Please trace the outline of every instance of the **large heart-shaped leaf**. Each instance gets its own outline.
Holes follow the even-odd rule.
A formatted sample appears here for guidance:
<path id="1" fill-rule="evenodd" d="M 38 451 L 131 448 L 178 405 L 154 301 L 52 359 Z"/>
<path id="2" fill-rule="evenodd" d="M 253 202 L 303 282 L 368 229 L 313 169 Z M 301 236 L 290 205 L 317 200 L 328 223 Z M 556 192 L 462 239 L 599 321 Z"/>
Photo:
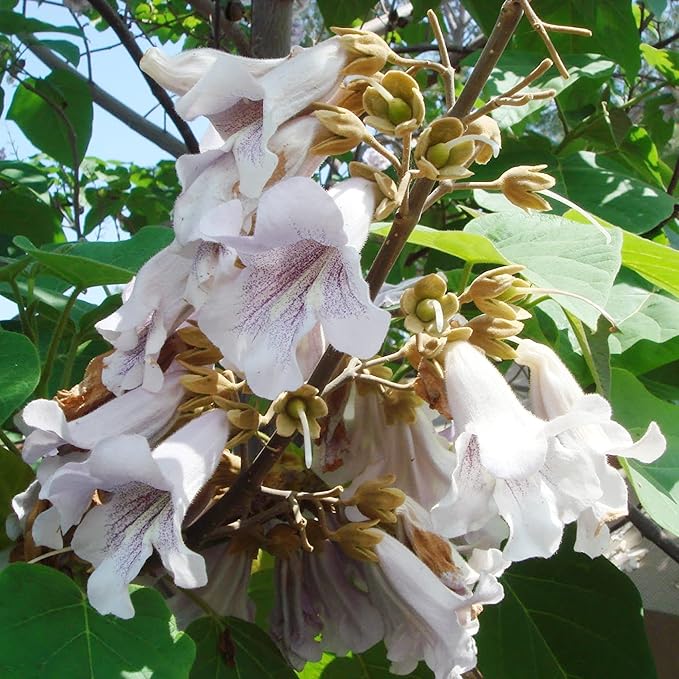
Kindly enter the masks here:
<path id="1" fill-rule="evenodd" d="M 604 558 L 592 560 L 564 545 L 552 559 L 533 559 L 513 565 L 502 579 L 505 592 L 504 600 L 496 605 L 485 607 L 480 617 L 480 630 L 477 636 L 479 651 L 479 668 L 485 677 L 497 679 L 601 679 L 606 676 L 621 679 L 654 679 L 656 675 L 652 658 L 643 627 L 640 596 L 631 581 Z"/>
<path id="2" fill-rule="evenodd" d="M 62 573 L 44 566 L 16 563 L 0 572 L 0 599 L 4 603 L 0 609 L 0 675 L 5 679 L 118 679 L 187 679 L 195 653 L 195 647 L 189 636 L 177 630 L 174 619 L 159 593 L 149 588 L 136 588 L 131 597 L 137 614 L 131 620 L 121 620 L 111 615 L 101 616 L 89 605 L 85 595 L 75 583 Z"/>
<path id="3" fill-rule="evenodd" d="M 26 336 L 16 333 L 4 331 L 0 331 L 0 364 L 2 368 L 0 375 L 0 425 L 22 405 L 32 393 L 39 381 L 41 369 L 38 353 L 34 345 Z"/>

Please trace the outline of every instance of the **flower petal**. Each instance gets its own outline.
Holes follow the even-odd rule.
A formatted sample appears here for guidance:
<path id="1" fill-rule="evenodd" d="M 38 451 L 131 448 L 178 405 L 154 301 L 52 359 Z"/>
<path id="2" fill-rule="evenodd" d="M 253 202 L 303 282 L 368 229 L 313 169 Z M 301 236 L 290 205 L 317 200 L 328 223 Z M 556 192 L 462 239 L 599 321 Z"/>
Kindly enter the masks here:
<path id="1" fill-rule="evenodd" d="M 503 551 L 503 556 L 512 561 L 519 561 L 534 557 L 549 557 L 557 551 L 563 532 L 563 523 L 557 515 L 555 498 L 545 483 L 538 478 L 520 480 L 498 481 L 494 493 L 494 498 L 500 513 L 509 526 L 510 536 Z"/>

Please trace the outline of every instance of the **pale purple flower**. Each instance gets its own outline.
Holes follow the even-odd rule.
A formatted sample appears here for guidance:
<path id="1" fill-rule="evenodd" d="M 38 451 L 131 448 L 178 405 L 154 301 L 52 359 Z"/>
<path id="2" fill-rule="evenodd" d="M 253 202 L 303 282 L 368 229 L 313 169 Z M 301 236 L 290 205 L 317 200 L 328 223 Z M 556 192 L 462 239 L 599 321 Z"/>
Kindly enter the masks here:
<path id="1" fill-rule="evenodd" d="M 181 534 L 182 522 L 191 502 L 216 469 L 228 435 L 229 427 L 226 412 L 214 409 L 193 420 L 166 439 L 152 451 L 146 439 L 137 435 L 123 435 L 107 439 L 96 446 L 84 462 L 64 464 L 50 479 L 47 495 L 59 512 L 63 530 L 80 522 L 71 543 L 76 554 L 94 565 L 95 569 L 88 581 L 88 595 L 91 603 L 101 614 L 112 613 L 124 619 L 134 616 L 127 585 L 137 576 L 154 549 L 178 586 L 188 588 L 202 587 L 208 582 L 203 557 L 187 548 Z M 87 511 L 95 490 L 104 491 L 103 502 Z"/>
<path id="2" fill-rule="evenodd" d="M 117 395 L 141 385 L 149 391 L 159 392 L 163 384 L 163 373 L 158 363 L 160 352 L 167 338 L 201 306 L 216 275 L 233 275 L 234 254 L 215 239 L 195 239 L 185 245 L 175 241 L 155 255 L 143 266 L 124 292 L 122 306 L 112 314 L 98 323 L 96 327 L 100 334 L 114 346 L 114 352 L 104 359 L 103 383 Z M 240 232 L 241 210 L 240 201 L 234 200 L 214 208 L 221 216 L 227 215 L 226 223 L 232 226 L 231 235 Z"/>
<path id="3" fill-rule="evenodd" d="M 645 434 L 635 443 L 625 428 L 613 421 L 610 406 L 601 396 L 585 394 L 573 376 L 556 354 L 547 346 L 526 339 L 519 342 L 516 363 L 530 367 L 530 398 L 533 411 L 543 419 L 554 418 L 573 412 L 588 412 L 591 420 L 563 431 L 557 438 L 568 449 L 579 451 L 572 463 L 582 466 L 591 466 L 600 489 L 597 499 L 592 503 L 580 503 L 580 488 L 562 488 L 576 501 L 570 503 L 571 513 L 567 520 L 577 520 L 577 536 L 575 548 L 594 557 L 600 555 L 608 547 L 609 531 L 604 522 L 627 514 L 627 487 L 620 473 L 607 463 L 606 456 L 611 455 L 635 459 L 647 463 L 656 460 L 665 451 L 666 441 L 655 422 L 650 423 Z"/>
<path id="4" fill-rule="evenodd" d="M 195 594 L 208 604 L 213 611 L 224 617 L 235 617 L 252 623 L 255 618 L 255 605 L 248 595 L 248 588 L 252 567 L 253 555 L 246 550 L 234 550 L 232 541 L 210 546 L 201 552 L 206 564 L 207 584 L 195 590 Z M 197 618 L 205 615 L 205 611 L 182 591 L 178 591 L 166 601 L 177 620 L 178 626 L 183 629 L 191 622 Z"/>
<path id="5" fill-rule="evenodd" d="M 240 181 L 240 192 L 251 197 L 257 197 L 276 169 L 278 158 L 270 147 L 271 138 L 281 125 L 299 114 L 314 102 L 329 98 L 341 82 L 348 55 L 339 38 L 332 38 L 307 49 L 297 48 L 288 58 L 267 60 L 249 59 L 210 49 L 191 50 L 169 58 L 155 47 L 147 51 L 139 66 L 164 87 L 182 96 L 176 103 L 177 112 L 188 121 L 202 115 L 208 118 L 222 139 L 223 149 L 233 151 Z"/>
<path id="6" fill-rule="evenodd" d="M 167 372 L 164 387 L 159 393 L 152 393 L 142 388 L 138 388 L 105 402 L 94 410 L 74 420 L 67 421 L 63 412 L 56 401 L 41 399 L 30 402 L 21 413 L 22 426 L 28 434 L 23 446 L 22 454 L 25 461 L 31 464 L 43 457 L 57 455 L 60 447 L 65 445 L 88 451 L 105 438 L 122 434 L 134 433 L 152 439 L 163 431 L 174 415 L 186 393 L 179 379 L 186 371 L 175 364 Z"/>
<path id="7" fill-rule="evenodd" d="M 573 521 L 584 506 L 589 506 L 601 496 L 601 490 L 592 461 L 576 448 L 566 448 L 558 436 L 565 431 L 597 419 L 597 414 L 584 411 L 570 411 L 548 421 L 542 420 L 522 406 L 501 374 L 481 352 L 466 342 L 452 342 L 446 350 L 445 363 L 447 396 L 457 434 L 455 445 L 457 460 L 450 492 L 433 510 L 435 525 L 445 535 L 455 537 L 481 529 L 499 514 L 508 524 L 510 535 L 504 550 L 505 559 L 520 560 L 536 556 L 550 557 L 558 548 L 565 523 Z"/>
<path id="8" fill-rule="evenodd" d="M 262 195 L 258 209 L 254 236 L 234 238 L 220 237 L 221 242 L 233 248 L 245 266 L 234 279 L 214 280 L 210 294 L 198 314 L 198 325 L 230 362 L 239 367 L 254 392 L 266 398 L 275 398 L 281 391 L 297 389 L 305 380 L 297 356 L 298 346 L 308 334 L 320 325 L 325 340 L 339 350 L 360 357 L 369 357 L 379 350 L 388 328 L 390 314 L 377 308 L 370 300 L 367 285 L 361 275 L 359 250 L 366 238 L 375 198 L 366 180 L 347 180 L 345 190 L 356 197 L 349 205 L 344 193 L 332 197 L 308 178 L 290 178 L 279 183 Z M 216 219 L 211 225 L 204 222 L 204 237 L 218 238 L 223 222 Z M 346 208 L 347 216 L 340 210 Z"/>
<path id="9" fill-rule="evenodd" d="M 392 536 L 385 534 L 382 540 L 375 548 L 379 564 L 364 564 L 363 571 L 367 583 L 369 598 L 382 615 L 385 627 L 384 640 L 392 674 L 408 674 L 414 671 L 420 661 L 424 660 L 437 679 L 459 678 L 462 673 L 476 666 L 476 646 L 473 636 L 478 629 L 478 622 L 472 612 L 472 605 L 476 603 L 495 603 L 502 598 L 503 590 L 493 575 L 480 581 L 475 593 L 467 592 L 460 594 L 451 589 L 411 551 Z"/>

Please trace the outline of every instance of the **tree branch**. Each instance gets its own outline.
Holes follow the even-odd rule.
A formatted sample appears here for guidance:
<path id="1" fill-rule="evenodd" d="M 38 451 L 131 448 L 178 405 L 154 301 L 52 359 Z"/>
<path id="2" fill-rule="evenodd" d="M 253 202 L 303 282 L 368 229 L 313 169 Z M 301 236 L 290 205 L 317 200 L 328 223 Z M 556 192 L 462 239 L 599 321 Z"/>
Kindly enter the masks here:
<path id="1" fill-rule="evenodd" d="M 260 58 L 275 58 L 288 56 L 291 48 L 291 33 L 293 10 L 293 0 L 253 0 L 252 7 L 251 48 L 253 56 Z"/>
<path id="2" fill-rule="evenodd" d="M 669 535 L 649 517 L 633 504 L 629 504 L 629 520 L 639 531 L 643 536 L 652 542 L 676 562 L 679 563 L 679 540 Z"/>
<path id="3" fill-rule="evenodd" d="M 108 4 L 107 0 L 90 0 L 91 5 L 110 26 L 132 58 L 138 66 L 143 56 L 141 49 L 120 15 Z M 176 111 L 172 100 L 166 91 L 151 78 L 144 73 L 140 71 L 147 82 L 151 91 L 172 121 L 182 137 L 190 153 L 199 153 L 199 145 L 187 122 L 182 119 Z"/>
<path id="4" fill-rule="evenodd" d="M 248 511 L 252 499 L 269 471 L 278 459 L 291 439 L 275 433 L 249 467 L 240 474 L 228 492 L 188 529 L 189 544 L 199 544 L 203 538 L 219 526 L 243 515 Z M 460 118 L 469 113 L 489 76 L 507 45 L 523 14 L 519 0 L 505 0 L 496 24 L 480 57 L 461 94 L 448 114 Z M 392 226 L 366 277 L 373 299 L 381 287 L 420 217 L 425 201 L 435 182 L 427 179 L 419 179 L 415 183 L 406 204 L 397 213 Z M 321 390 L 331 379 L 346 356 L 331 346 L 326 350 L 308 382 Z"/>
<path id="5" fill-rule="evenodd" d="M 123 104 L 118 100 L 61 59 L 34 36 L 28 33 L 18 36 L 31 52 L 47 66 L 53 70 L 62 70 L 79 79 L 87 84 L 94 102 L 133 130 L 176 158 L 188 152 L 183 142 Z"/>

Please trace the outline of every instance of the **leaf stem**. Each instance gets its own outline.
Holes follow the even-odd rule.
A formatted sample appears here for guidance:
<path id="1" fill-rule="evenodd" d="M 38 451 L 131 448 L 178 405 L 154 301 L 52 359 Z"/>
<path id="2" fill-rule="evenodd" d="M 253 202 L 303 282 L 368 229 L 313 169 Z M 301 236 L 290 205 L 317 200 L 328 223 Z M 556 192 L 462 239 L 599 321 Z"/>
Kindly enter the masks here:
<path id="1" fill-rule="evenodd" d="M 71 294 L 59 318 L 51 339 L 39 383 L 36 389 L 36 395 L 39 397 L 46 397 L 48 390 L 48 385 L 54 366 L 54 364 L 64 332 L 70 319 L 70 313 L 77 300 L 82 290 L 77 286 Z"/>
<path id="2" fill-rule="evenodd" d="M 574 333 L 586 364 L 593 378 L 597 393 L 601 395 L 605 395 L 605 391 L 601 377 L 596 367 L 594 359 L 582 321 L 566 309 L 563 309 L 565 314 Z"/>

